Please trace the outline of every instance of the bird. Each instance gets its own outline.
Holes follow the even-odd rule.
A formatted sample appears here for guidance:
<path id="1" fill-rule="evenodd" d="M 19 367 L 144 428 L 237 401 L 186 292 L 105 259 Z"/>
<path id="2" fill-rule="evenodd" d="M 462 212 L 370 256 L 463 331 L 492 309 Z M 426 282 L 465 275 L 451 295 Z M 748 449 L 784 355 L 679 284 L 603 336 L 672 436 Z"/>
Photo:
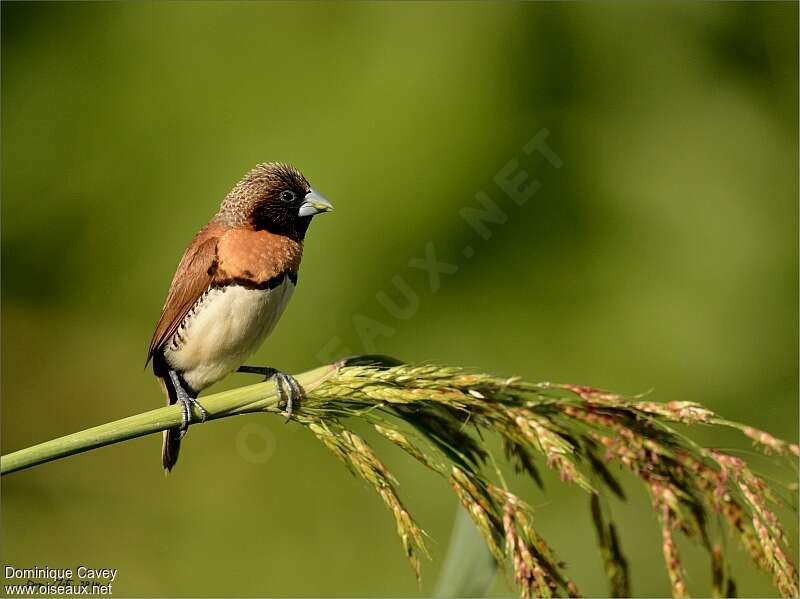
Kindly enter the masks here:
<path id="1" fill-rule="evenodd" d="M 314 188 L 297 168 L 285 163 L 271 162 L 259 164 L 247 173 L 224 198 L 216 214 L 200 229 L 186 249 L 177 267 L 148 349 L 146 365 L 152 360 L 152 369 L 166 396 L 167 405 L 179 404 L 181 408 L 181 425 L 163 432 L 162 465 L 167 474 L 175 466 L 182 441 L 194 419 L 192 407 L 196 409 L 199 421 L 204 421 L 208 415 L 197 399 L 201 391 L 235 371 L 262 374 L 266 380 L 272 378 L 287 417 L 291 418 L 293 406 L 303 398 L 303 390 L 294 378 L 275 368 L 243 365 L 274 329 L 296 287 L 306 233 L 313 216 L 333 210 L 332 204 Z"/>

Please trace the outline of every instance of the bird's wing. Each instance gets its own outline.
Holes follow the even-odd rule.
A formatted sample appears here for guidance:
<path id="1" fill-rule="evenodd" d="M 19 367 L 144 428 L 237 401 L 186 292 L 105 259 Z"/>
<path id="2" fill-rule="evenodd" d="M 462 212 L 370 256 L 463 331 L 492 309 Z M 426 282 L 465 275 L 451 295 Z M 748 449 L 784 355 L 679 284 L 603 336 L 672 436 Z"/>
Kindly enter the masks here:
<path id="1" fill-rule="evenodd" d="M 191 308 L 213 281 L 217 265 L 217 245 L 222 231 L 217 227 L 207 227 L 200 231 L 185 252 L 175 273 L 157 325 L 150 343 L 147 361 L 151 359 L 154 353 L 169 340 Z"/>

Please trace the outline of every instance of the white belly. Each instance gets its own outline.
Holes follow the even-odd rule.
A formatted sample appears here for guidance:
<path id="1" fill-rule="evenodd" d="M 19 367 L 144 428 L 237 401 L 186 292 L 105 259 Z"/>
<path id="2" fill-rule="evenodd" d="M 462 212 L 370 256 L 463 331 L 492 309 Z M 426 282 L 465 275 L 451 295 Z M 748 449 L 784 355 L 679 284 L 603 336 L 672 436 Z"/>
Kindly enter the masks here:
<path id="1" fill-rule="evenodd" d="M 194 390 L 199 391 L 219 380 L 242 365 L 249 355 L 255 351 L 276 325 L 294 289 L 294 285 L 287 275 L 281 285 L 269 290 L 250 289 L 236 285 L 210 289 L 198 302 L 165 348 L 165 358 L 170 366 L 183 374 L 184 379 Z"/>

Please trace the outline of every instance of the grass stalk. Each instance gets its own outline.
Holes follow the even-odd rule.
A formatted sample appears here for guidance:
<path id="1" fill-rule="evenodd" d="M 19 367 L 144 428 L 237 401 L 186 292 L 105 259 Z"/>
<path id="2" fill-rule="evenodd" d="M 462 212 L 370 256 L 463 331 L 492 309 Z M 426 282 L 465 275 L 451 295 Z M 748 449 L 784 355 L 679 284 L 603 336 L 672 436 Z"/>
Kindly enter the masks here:
<path id="1" fill-rule="evenodd" d="M 173 405 L 156 409 L 78 432 L 14 452 L 0 457 L 0 473 L 4 475 L 79 453 L 176 427 L 181 424 L 181 411 L 179 406 Z M 279 399 L 271 382 L 264 382 L 202 397 L 201 402 L 208 415 L 208 421 L 240 414 L 256 412 L 279 412 Z M 328 377 L 336 372 L 336 366 L 325 366 L 297 375 L 297 379 L 307 391 L 312 392 Z"/>

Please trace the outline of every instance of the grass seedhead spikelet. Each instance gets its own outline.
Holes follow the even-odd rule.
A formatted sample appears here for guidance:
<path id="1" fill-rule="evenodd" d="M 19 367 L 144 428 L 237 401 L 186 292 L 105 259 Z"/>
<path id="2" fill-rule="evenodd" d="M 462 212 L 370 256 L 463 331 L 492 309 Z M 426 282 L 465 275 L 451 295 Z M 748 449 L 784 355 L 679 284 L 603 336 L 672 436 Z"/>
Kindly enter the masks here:
<path id="1" fill-rule="evenodd" d="M 415 572 L 419 573 L 419 554 L 426 554 L 423 533 L 399 499 L 396 480 L 364 439 L 349 428 L 349 418 L 368 421 L 375 431 L 421 464 L 444 478 L 472 519 L 495 559 L 508 568 L 522 597 L 579 596 L 579 592 L 550 547 L 534 528 L 533 508 L 508 488 L 498 469 L 496 481 L 488 465 L 497 463 L 488 451 L 487 438 L 496 435 L 515 470 L 530 477 L 541 487 L 540 462 L 555 470 L 561 480 L 589 494 L 592 517 L 612 596 L 628 596 L 631 592 L 629 572 L 605 493 L 624 499 L 622 487 L 612 469 L 631 474 L 649 491 L 654 515 L 660 525 L 662 550 L 673 597 L 688 597 L 687 581 L 675 536 L 682 533 L 709 552 L 712 574 L 711 594 L 718 596 L 735 591 L 735 583 L 725 570 L 724 545 L 712 540 L 706 523 L 716 515 L 760 568 L 770 572 L 776 589 L 784 596 L 798 596 L 798 575 L 790 555 L 790 544 L 773 507 L 781 504 L 769 486 L 742 459 L 720 451 L 702 447 L 672 425 L 736 428 L 765 453 L 781 458 L 800 455 L 800 449 L 765 432 L 724 419 L 696 403 L 681 401 L 662 403 L 627 397 L 585 386 L 533 383 L 431 364 L 346 366 L 311 393 L 296 418 L 357 476 L 374 488 L 395 518 L 400 542 Z"/>

